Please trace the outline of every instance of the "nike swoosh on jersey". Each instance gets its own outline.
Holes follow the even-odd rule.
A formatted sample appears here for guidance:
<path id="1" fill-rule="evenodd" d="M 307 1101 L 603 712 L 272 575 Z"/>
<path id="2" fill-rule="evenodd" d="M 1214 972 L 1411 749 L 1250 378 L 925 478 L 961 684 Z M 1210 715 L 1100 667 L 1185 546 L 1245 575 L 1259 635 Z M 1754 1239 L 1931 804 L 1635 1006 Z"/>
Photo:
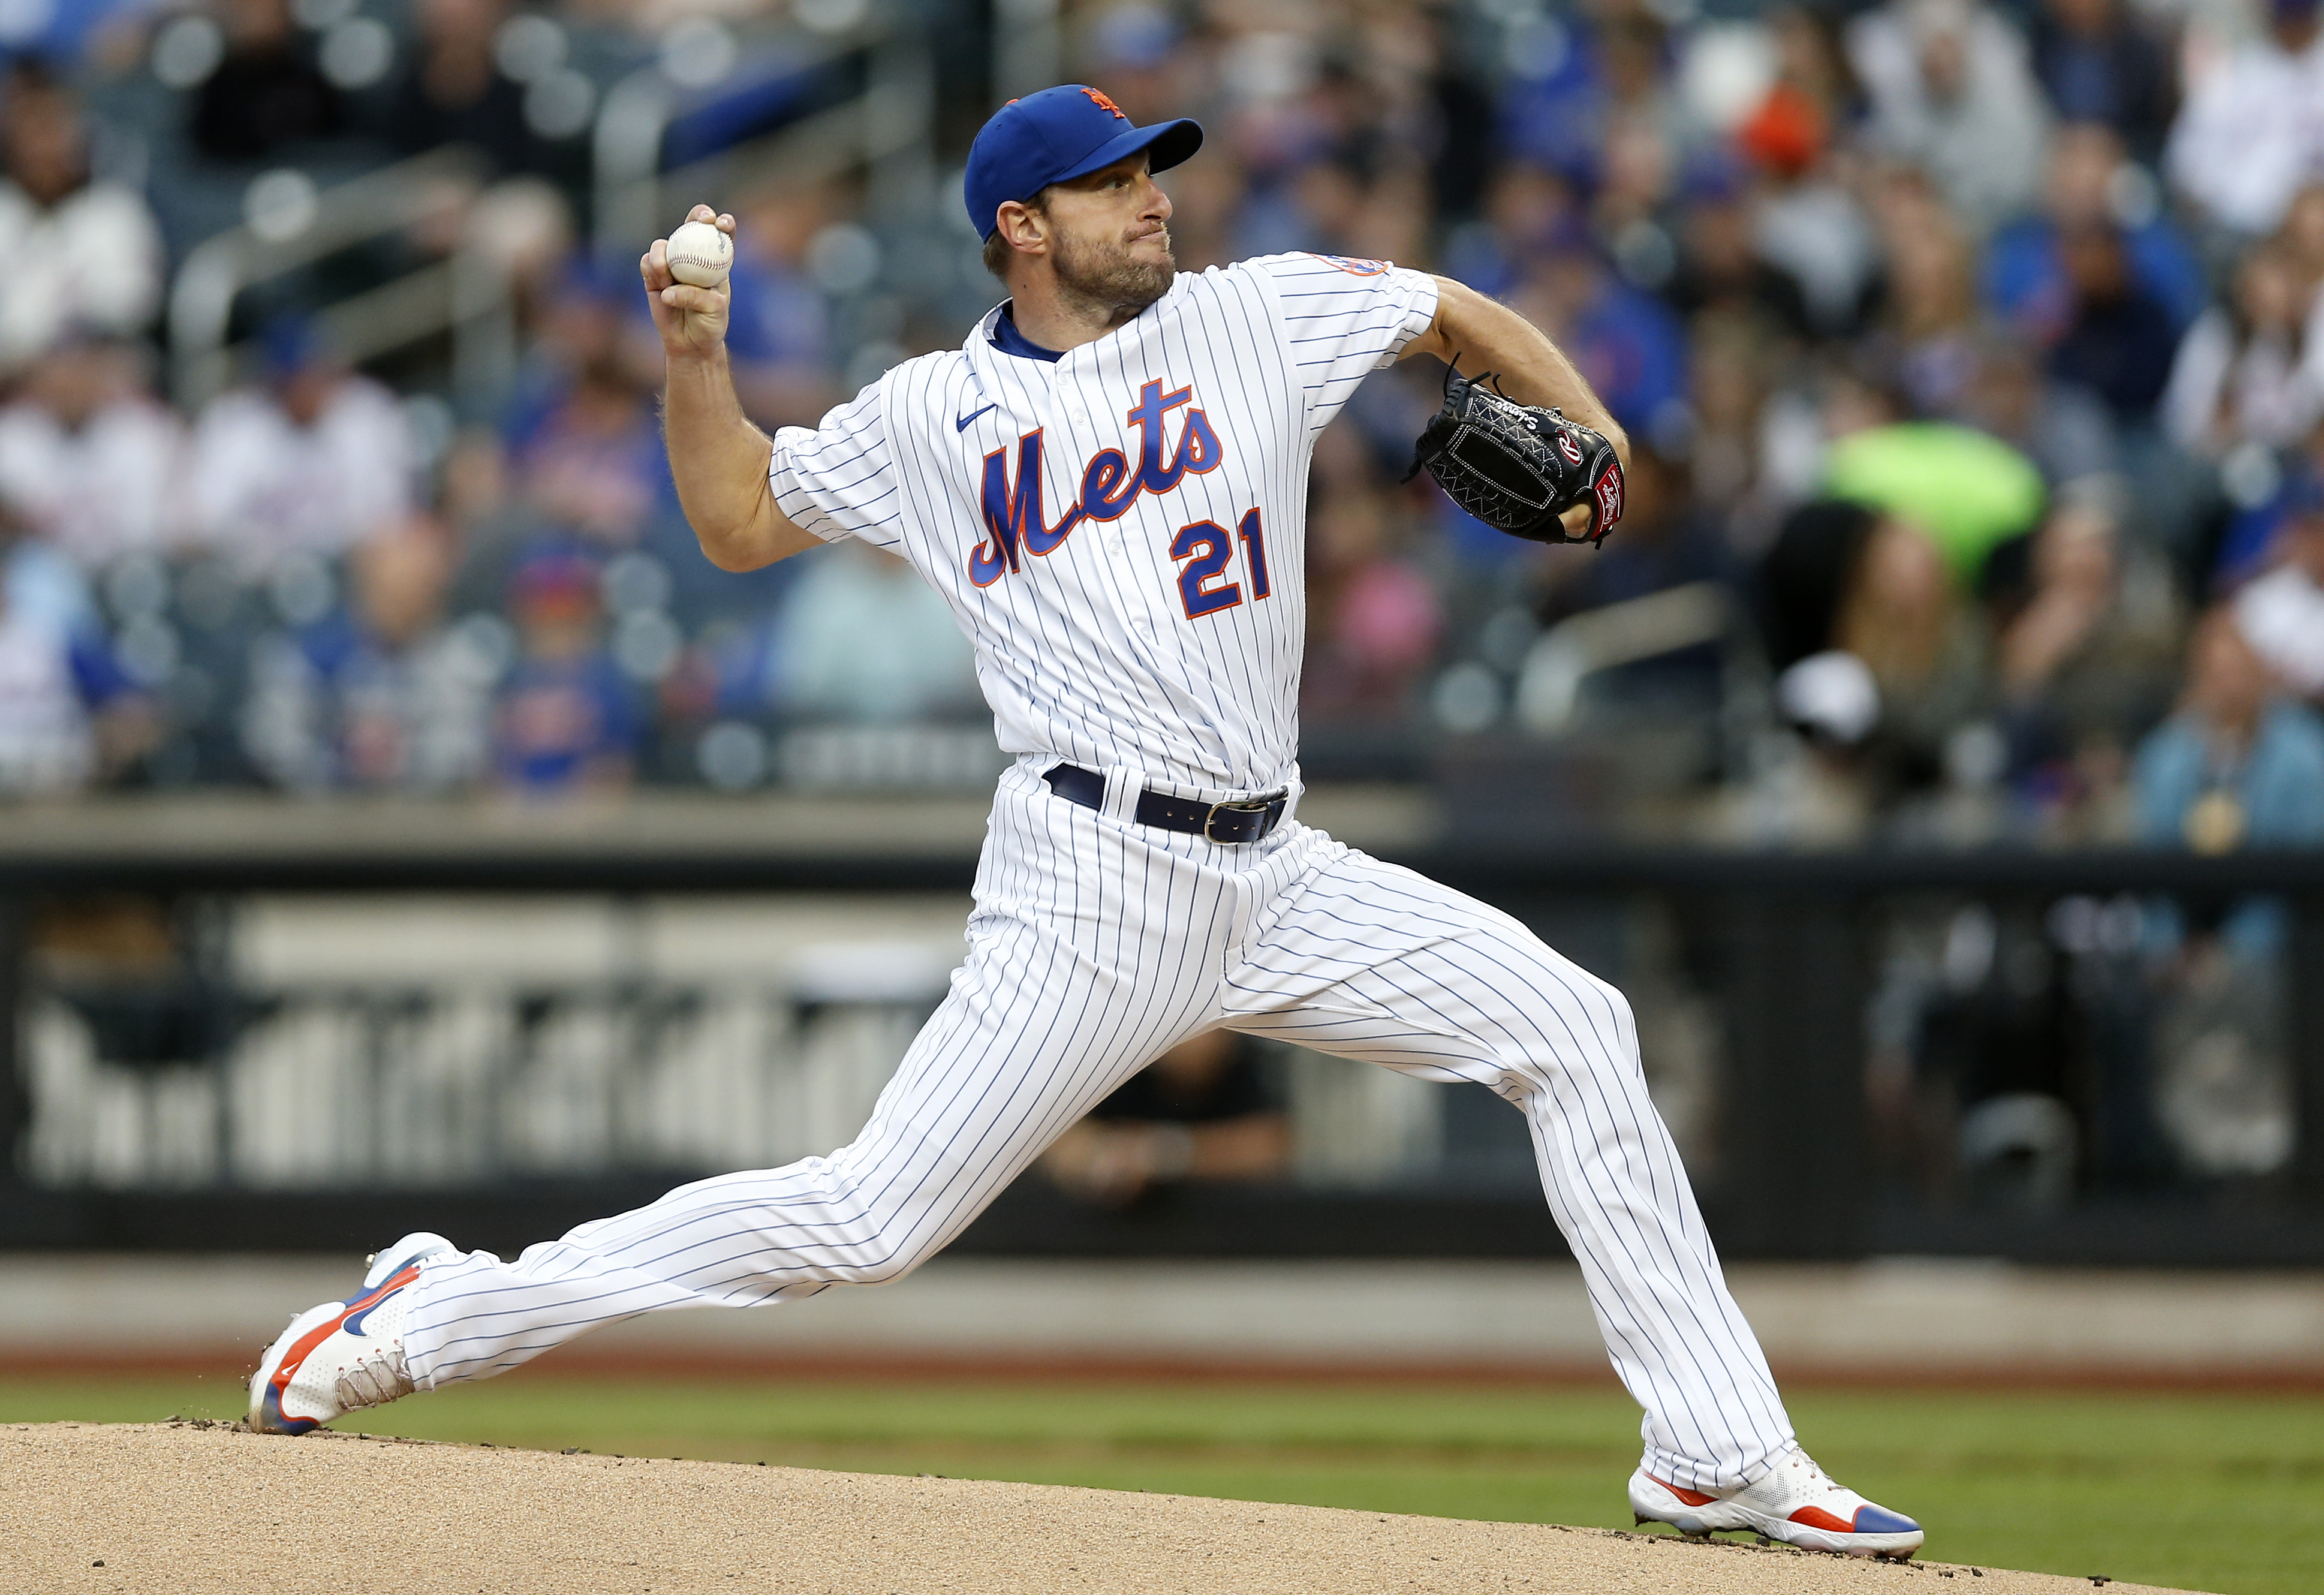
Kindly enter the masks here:
<path id="1" fill-rule="evenodd" d="M 982 415 L 998 407 L 996 403 L 991 403 L 982 408 L 956 419 L 956 431 L 964 431 L 967 427 Z"/>

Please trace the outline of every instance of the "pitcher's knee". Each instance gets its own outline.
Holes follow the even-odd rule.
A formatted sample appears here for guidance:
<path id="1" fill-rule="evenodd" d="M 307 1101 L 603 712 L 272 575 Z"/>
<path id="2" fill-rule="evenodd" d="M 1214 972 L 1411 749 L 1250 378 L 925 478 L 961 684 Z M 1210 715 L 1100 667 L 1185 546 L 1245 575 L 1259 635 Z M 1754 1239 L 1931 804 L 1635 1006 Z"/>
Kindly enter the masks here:
<path id="1" fill-rule="evenodd" d="M 828 1283 L 862 1286 L 876 1286 L 892 1283 L 908 1276 L 937 1253 L 948 1237 L 925 1221 L 915 1222 L 900 1218 L 860 1240 L 839 1249 L 816 1271 Z"/>
<path id="2" fill-rule="evenodd" d="M 1545 993 L 1527 1008 L 1524 1022 L 1511 1027 L 1509 1052 L 1499 1059 L 1503 1075 L 1496 1088 L 1506 1097 L 1523 1103 L 1533 1093 L 1553 1089 L 1555 1076 L 1606 1071 L 1634 1074 L 1641 1070 L 1633 1009 L 1620 989 L 1570 964 L 1556 971 L 1559 980 Z"/>
<path id="3" fill-rule="evenodd" d="M 1625 1049 L 1635 1052 L 1636 1022 L 1632 1006 L 1623 992 L 1611 983 L 1592 976 L 1591 980 L 1599 999 L 1602 1001 L 1614 1035 Z"/>

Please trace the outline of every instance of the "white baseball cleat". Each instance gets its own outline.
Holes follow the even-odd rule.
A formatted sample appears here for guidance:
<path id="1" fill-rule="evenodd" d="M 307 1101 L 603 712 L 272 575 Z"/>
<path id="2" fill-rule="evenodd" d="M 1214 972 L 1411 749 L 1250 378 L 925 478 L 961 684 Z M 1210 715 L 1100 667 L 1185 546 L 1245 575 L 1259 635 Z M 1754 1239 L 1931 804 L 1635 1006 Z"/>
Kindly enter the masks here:
<path id="1" fill-rule="evenodd" d="M 1637 1523 L 1664 1522 L 1692 1536 L 1743 1529 L 1801 1547 L 1854 1555 L 1909 1559 L 1923 1542 L 1923 1531 L 1914 1520 L 1871 1502 L 1830 1480 L 1803 1452 L 1794 1448 L 1777 1460 L 1769 1472 L 1753 1484 L 1727 1493 L 1707 1493 L 1674 1486 L 1639 1469 L 1629 1480 L 1628 1496 Z"/>
<path id="2" fill-rule="evenodd" d="M 254 1431 L 300 1435 L 351 1410 L 385 1404 L 414 1390 L 402 1357 L 401 1332 L 407 1303 L 406 1289 L 417 1277 L 420 1259 L 456 1250 L 448 1240 L 433 1233 L 411 1233 L 371 1258 L 362 1290 L 344 1302 L 327 1302 L 297 1315 L 264 1353 L 251 1383 L 250 1425 Z"/>

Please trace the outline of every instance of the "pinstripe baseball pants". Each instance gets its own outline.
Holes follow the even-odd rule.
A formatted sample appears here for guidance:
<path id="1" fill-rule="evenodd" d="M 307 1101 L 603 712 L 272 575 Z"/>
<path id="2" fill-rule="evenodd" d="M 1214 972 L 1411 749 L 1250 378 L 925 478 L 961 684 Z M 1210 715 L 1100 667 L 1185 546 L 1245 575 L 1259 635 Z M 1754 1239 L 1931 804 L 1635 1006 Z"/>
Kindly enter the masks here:
<path id="1" fill-rule="evenodd" d="M 1003 775 L 978 877 L 966 960 L 853 1145 L 775 1170 L 734 1173 L 684 1186 L 643 1209 L 585 1224 L 508 1262 L 481 1251 L 422 1263 L 403 1329 L 408 1366 L 420 1388 L 492 1376 L 599 1325 L 667 1307 L 749 1305 L 899 1278 L 942 1249 L 1053 1140 L 1130 1074 L 1187 1036 L 1222 1025 L 1444 1082 L 1480 1082 L 1526 1111 L 1550 1207 L 1581 1266 L 1615 1369 L 1645 1410 L 1646 1463 L 1664 1480 L 1690 1489 L 1729 1489 L 1756 1479 L 1793 1433 L 1756 1339 L 1729 1292 L 1675 1149 L 1647 1095 L 1627 1001 L 1501 912 L 1290 822 L 1257 844 L 1231 846 L 1132 824 L 1135 778 L 1109 771 L 1105 808 L 1091 811 L 1051 795 L 1030 760 Z"/>

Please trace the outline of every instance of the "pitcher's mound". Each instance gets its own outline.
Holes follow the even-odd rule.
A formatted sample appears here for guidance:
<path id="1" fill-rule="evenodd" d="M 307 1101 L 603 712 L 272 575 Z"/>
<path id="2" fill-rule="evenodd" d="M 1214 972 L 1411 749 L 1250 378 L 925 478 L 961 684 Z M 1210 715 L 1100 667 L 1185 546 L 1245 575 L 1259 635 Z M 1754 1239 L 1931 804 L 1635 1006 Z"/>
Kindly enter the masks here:
<path id="1" fill-rule="evenodd" d="M 65 1424 L 0 1426 L 0 1589 L 14 1591 L 397 1591 L 399 1595 L 591 1595 L 760 1590 L 918 1592 L 1160 1591 L 1359 1595 L 1372 1591 L 1670 1591 L 1674 1595 L 1818 1595 L 1821 1591 L 2092 1595 L 2089 1581 L 2021 1573 L 1880 1564 L 1737 1543 L 1698 1544 L 1665 1537 L 1076 1489 L 466 1447 L 319 1433 L 296 1441 L 190 1424 L 129 1426 Z M 2106 1595 L 2134 1595 L 2148 1587 L 2115 1583 Z"/>

